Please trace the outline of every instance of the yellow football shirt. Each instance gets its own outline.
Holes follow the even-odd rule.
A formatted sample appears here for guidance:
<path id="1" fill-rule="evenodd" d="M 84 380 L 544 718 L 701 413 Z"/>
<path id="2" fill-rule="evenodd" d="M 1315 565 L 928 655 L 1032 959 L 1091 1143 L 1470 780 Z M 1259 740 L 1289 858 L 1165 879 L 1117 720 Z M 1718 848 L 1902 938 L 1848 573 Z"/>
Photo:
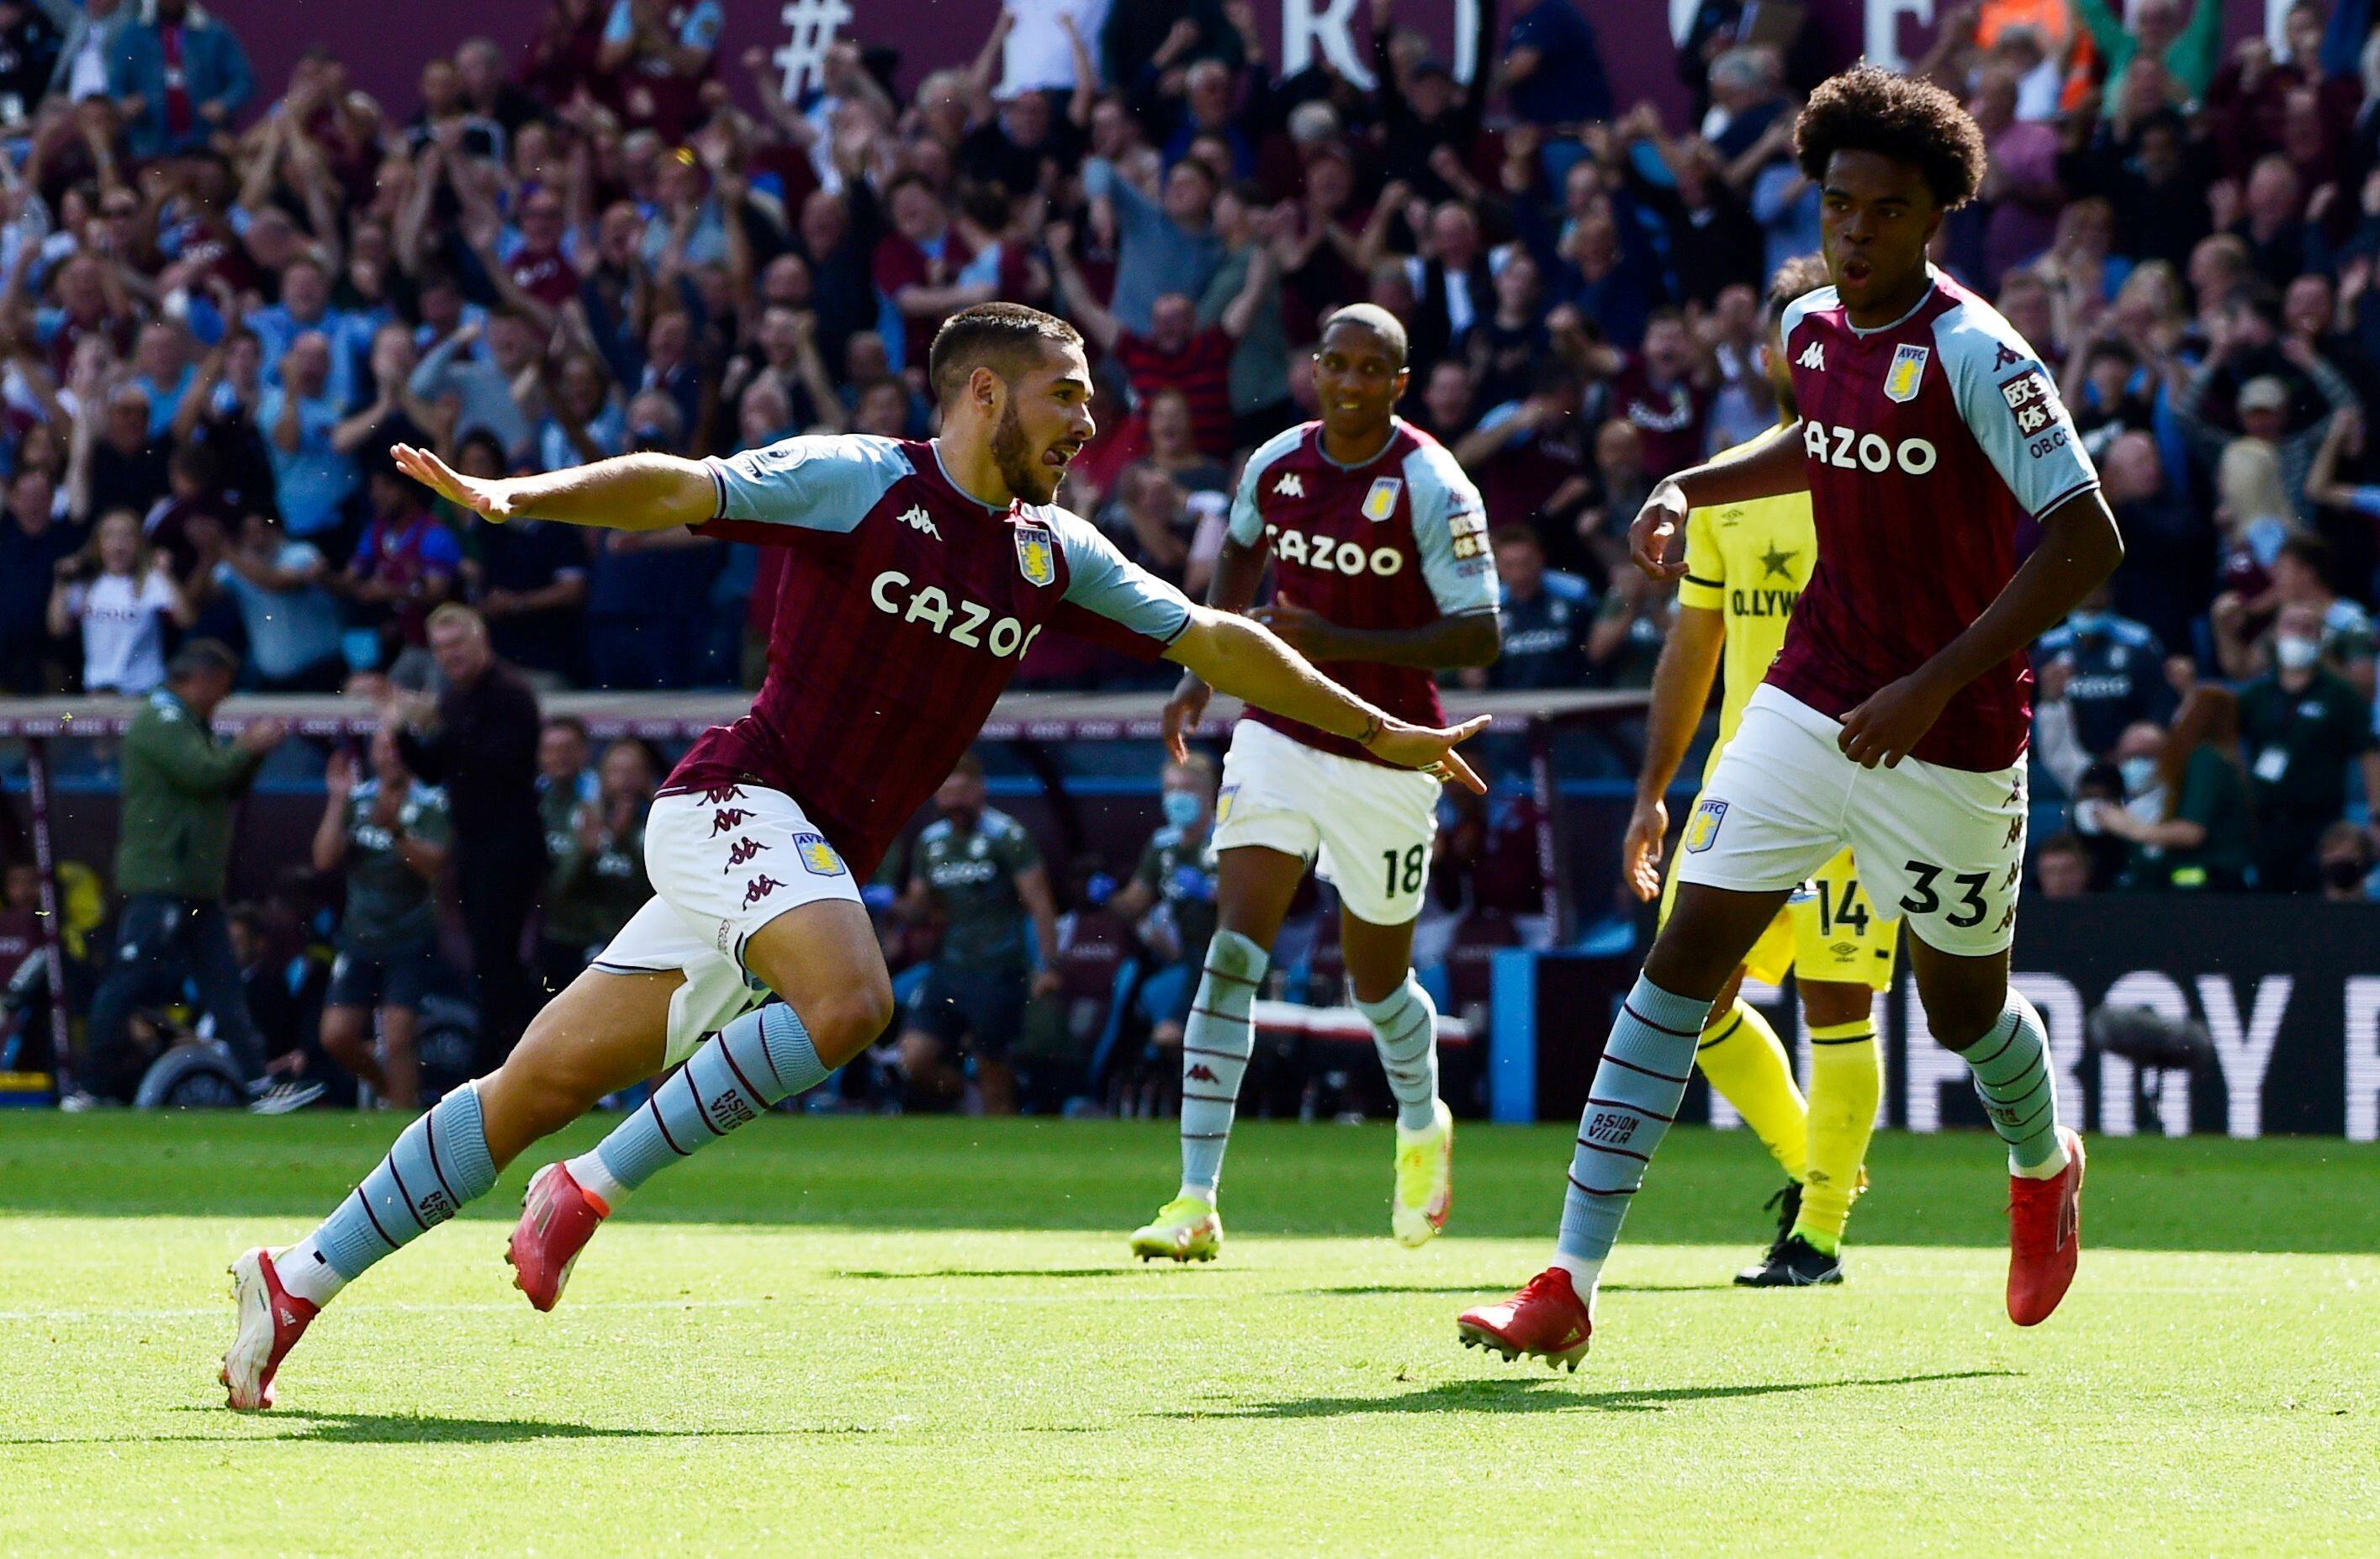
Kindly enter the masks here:
<path id="1" fill-rule="evenodd" d="M 1810 497 L 1805 490 L 1752 502 L 1693 509 L 1687 519 L 1686 574 L 1678 586 L 1680 606 L 1720 611 L 1724 623 L 1720 728 L 1704 773 L 1706 783 L 1738 727 L 1745 704 L 1782 647 L 1791 612 L 1815 566 L 1817 548 Z"/>

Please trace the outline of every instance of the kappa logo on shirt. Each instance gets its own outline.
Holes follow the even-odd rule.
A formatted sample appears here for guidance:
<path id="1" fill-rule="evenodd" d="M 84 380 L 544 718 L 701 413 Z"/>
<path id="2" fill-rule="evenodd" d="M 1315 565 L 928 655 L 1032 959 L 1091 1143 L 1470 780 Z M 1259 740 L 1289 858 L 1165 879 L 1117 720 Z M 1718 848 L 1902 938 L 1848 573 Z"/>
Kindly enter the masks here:
<path id="1" fill-rule="evenodd" d="M 1825 371 L 1825 362 L 1822 343 L 1813 340 L 1796 360 L 1797 366 L 1814 371 Z"/>
<path id="2" fill-rule="evenodd" d="M 938 541 L 942 540 L 938 529 L 926 511 L 920 506 L 914 506 L 900 516 L 901 522 Z"/>
<path id="3" fill-rule="evenodd" d="M 1304 498 L 1305 494 L 1301 477 L 1297 473 L 1290 472 L 1281 476 L 1274 489 L 1275 496 Z"/>

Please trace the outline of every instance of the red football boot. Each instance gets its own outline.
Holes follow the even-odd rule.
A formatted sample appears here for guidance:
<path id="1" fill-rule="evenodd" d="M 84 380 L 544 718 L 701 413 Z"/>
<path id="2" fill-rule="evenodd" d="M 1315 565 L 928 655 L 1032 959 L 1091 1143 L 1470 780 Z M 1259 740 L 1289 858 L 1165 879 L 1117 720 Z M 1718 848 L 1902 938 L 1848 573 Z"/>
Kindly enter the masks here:
<path id="1" fill-rule="evenodd" d="M 1566 1366 L 1573 1373 L 1588 1350 L 1592 1330 L 1590 1312 L 1576 1294 L 1569 1273 L 1556 1266 L 1540 1274 L 1510 1299 L 1468 1310 L 1458 1316 L 1458 1334 L 1464 1348 L 1483 1347 L 1499 1353 L 1509 1362 L 1524 1356 L 1543 1357 L 1549 1366 Z"/>
<path id="2" fill-rule="evenodd" d="M 227 1389 L 227 1407 L 241 1410 L 269 1409 L 274 1403 L 273 1381 L 279 1364 L 319 1312 L 318 1305 L 288 1294 L 280 1283 L 271 1251 L 260 1247 L 241 1254 L 230 1266 L 237 1313 L 237 1330 L 234 1343 L 223 1360 L 218 1379 Z"/>
<path id="3" fill-rule="evenodd" d="M 2059 1304 L 2076 1274 L 2080 1253 L 2079 1204 L 2085 1166 L 2084 1145 L 2076 1131 L 2061 1126 L 2058 1132 L 2070 1161 L 2060 1174 L 2047 1180 L 2010 1176 L 2010 1256 L 2006 1299 L 2009 1317 L 2019 1326 L 2031 1326 L 2046 1319 Z"/>
<path id="4" fill-rule="evenodd" d="M 546 1165 L 532 1177 L 524 1198 L 524 1212 L 507 1244 L 505 1259 L 515 1269 L 515 1284 L 540 1311 L 551 1311 L 558 1302 L 577 1258 L 610 1209 L 577 1184 L 563 1163 Z"/>

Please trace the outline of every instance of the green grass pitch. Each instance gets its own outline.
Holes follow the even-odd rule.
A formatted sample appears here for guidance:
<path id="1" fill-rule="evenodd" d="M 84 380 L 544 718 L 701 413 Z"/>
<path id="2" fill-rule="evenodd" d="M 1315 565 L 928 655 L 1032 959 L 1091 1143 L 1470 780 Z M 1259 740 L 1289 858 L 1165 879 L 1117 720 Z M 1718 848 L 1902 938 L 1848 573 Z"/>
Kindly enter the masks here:
<path id="1" fill-rule="evenodd" d="M 371 1272 L 326 1313 L 284 1371 L 277 1413 L 232 1416 L 212 1376 L 231 1323 L 224 1265 L 245 1244 L 293 1239 L 366 1168 L 395 1130 L 388 1118 L 6 1118 L 0 1137 L 0 1553 L 2380 1553 L 2380 1150 L 2320 1141 L 2095 1141 L 2079 1285 L 2050 1323 L 2020 1333 L 2002 1315 L 2004 1178 L 1987 1137 L 1880 1138 L 1844 1290 L 1756 1294 L 1727 1286 L 1762 1237 L 1760 1202 L 1778 1177 L 1744 1134 L 1673 1133 L 1609 1269 L 1595 1351 L 1575 1377 L 1461 1350 L 1452 1314 L 1539 1267 L 1558 1209 L 1569 1131 L 1463 1129 L 1452 1233 L 1415 1253 L 1387 1239 L 1388 1130 L 1244 1125 L 1226 1175 L 1227 1250 L 1212 1266 L 1138 1269 L 1121 1237 L 1173 1189 L 1175 1142 L 1164 1126 L 773 1118 L 662 1177 L 591 1246 L 559 1311 L 539 1317 L 512 1290 L 499 1255 L 529 1161 L 472 1213 Z"/>

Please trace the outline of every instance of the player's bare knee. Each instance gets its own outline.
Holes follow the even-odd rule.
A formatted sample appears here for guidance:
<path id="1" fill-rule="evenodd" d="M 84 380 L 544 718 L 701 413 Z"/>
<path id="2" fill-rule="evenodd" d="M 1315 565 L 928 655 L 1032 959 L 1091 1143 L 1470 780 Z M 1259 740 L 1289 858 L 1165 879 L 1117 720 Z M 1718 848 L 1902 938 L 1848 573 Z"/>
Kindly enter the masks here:
<path id="1" fill-rule="evenodd" d="M 1873 1012 L 1873 992 L 1865 985 L 1840 982 L 1796 981 L 1808 1022 L 1816 1027 L 1834 1027 L 1866 1021 Z"/>
<path id="2" fill-rule="evenodd" d="M 895 1009 L 889 978 L 857 978 L 853 984 L 807 997 L 797 1010 L 822 1063 L 832 1068 L 844 1064 L 871 1045 L 888 1027 Z"/>
<path id="3" fill-rule="evenodd" d="M 1726 1021 L 1740 994 L 1745 975 L 1745 970 L 1740 965 L 1730 975 L 1714 998 L 1705 1023 L 1705 1032 L 1708 1031 Z"/>

